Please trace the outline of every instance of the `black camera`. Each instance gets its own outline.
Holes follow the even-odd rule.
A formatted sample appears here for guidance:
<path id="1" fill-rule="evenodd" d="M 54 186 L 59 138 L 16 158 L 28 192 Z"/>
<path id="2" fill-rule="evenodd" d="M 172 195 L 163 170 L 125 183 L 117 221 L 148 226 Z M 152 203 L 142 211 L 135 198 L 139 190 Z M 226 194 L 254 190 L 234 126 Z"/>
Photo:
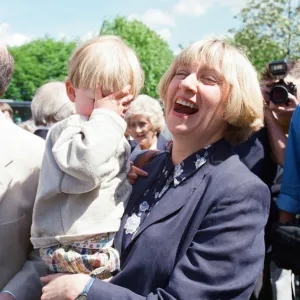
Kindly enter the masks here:
<path id="1" fill-rule="evenodd" d="M 269 65 L 269 73 L 274 77 L 279 79 L 279 81 L 269 86 L 271 88 L 270 91 L 270 101 L 272 101 L 275 105 L 286 104 L 288 101 L 288 92 L 296 97 L 297 97 L 297 88 L 295 84 L 291 82 L 287 85 L 284 81 L 284 78 L 287 74 L 288 68 L 288 64 L 286 60 L 279 60 L 275 61 L 272 61 Z"/>

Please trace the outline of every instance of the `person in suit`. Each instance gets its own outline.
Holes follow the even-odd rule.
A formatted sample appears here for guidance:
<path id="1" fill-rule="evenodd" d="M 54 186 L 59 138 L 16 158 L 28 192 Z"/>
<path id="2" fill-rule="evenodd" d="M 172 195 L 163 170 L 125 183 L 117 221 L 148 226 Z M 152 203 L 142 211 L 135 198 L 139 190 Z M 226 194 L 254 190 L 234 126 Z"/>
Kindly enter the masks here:
<path id="1" fill-rule="evenodd" d="M 137 144 L 132 148 L 132 154 L 142 150 L 152 149 L 153 150 L 166 150 L 167 139 L 160 133 L 164 130 L 165 122 L 163 112 L 158 100 L 156 100 L 149 96 L 144 94 L 137 97 L 131 104 L 125 115 L 125 119 L 127 123 L 128 132 Z"/>
<path id="2" fill-rule="evenodd" d="M 212 299 L 249 299 L 264 262 L 264 228 L 268 217 L 270 193 L 267 186 L 244 165 L 233 151 L 232 145 L 242 142 L 252 133 L 263 127 L 263 104 L 261 92 L 255 69 L 243 53 L 224 41 L 213 39 L 194 43 L 182 51 L 176 58 L 160 82 L 160 94 L 165 106 L 166 123 L 173 137 L 173 143 L 167 151 L 156 154 L 144 169 L 149 175 L 145 177 L 140 177 L 133 186 L 133 192 L 122 220 L 121 227 L 115 239 L 115 248 L 121 253 L 121 271 L 108 283 L 82 275 L 50 275 L 41 279 L 47 284 L 43 289 L 42 299 L 86 299 L 90 300 L 115 299 L 139 300 L 144 299 Z"/>
<path id="3" fill-rule="evenodd" d="M 1 242 L 0 251 L 0 300 L 16 299 L 21 300 L 35 300 L 40 299 L 41 291 L 42 286 L 38 277 L 47 274 L 43 263 L 34 252 L 31 252 L 32 248 L 30 241 L 30 231 L 32 216 L 32 211 L 37 189 L 39 174 L 44 148 L 44 141 L 7 120 L 4 115 L 0 112 L 0 126 L 1 136 L 0 159 L 0 235 Z M 6 91 L 13 72 L 14 60 L 3 44 L 0 48 L 0 96 Z"/>
<path id="4" fill-rule="evenodd" d="M 287 137 L 290 120 L 298 102 L 297 98 L 293 94 L 288 94 L 288 102 L 274 105 L 270 99 L 271 85 L 279 81 L 271 74 L 268 63 L 261 79 L 261 85 L 265 102 L 265 122 L 266 126 L 254 134 L 245 142 L 235 147 L 235 151 L 239 156 L 242 162 L 269 187 L 271 194 L 271 205 L 269 218 L 265 230 L 266 251 L 265 266 L 263 272 L 258 281 L 251 300 L 270 299 L 283 300 L 289 300 L 293 299 L 293 276 L 291 271 L 279 268 L 276 265 L 272 260 L 271 244 L 274 239 L 271 234 L 272 225 L 277 222 L 279 212 L 276 204 L 276 200 L 280 191 L 281 182 Z M 288 64 L 287 74 L 284 80 L 286 84 L 294 83 L 299 88 L 300 78 L 300 61 L 290 61 Z"/>

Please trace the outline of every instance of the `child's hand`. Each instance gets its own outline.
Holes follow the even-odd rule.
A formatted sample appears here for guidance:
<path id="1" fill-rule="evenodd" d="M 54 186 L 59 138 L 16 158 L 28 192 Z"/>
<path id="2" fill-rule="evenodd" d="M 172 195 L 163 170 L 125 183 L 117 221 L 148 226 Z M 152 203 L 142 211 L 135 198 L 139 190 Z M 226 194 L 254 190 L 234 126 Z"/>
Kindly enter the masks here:
<path id="1" fill-rule="evenodd" d="M 127 176 L 127 178 L 130 184 L 133 185 L 136 181 L 139 175 L 140 176 L 144 176 L 142 177 L 148 176 L 148 173 L 145 171 L 135 166 L 134 165 L 132 161 L 130 163 L 130 170 Z"/>
<path id="2" fill-rule="evenodd" d="M 129 94 L 130 90 L 130 85 L 127 85 L 120 91 L 111 94 L 105 97 L 103 97 L 102 93 L 101 88 L 96 88 L 95 91 L 95 98 L 94 109 L 100 108 L 104 108 L 109 109 L 114 111 L 118 114 L 123 117 L 127 110 L 129 105 L 133 98 L 133 95 Z"/>

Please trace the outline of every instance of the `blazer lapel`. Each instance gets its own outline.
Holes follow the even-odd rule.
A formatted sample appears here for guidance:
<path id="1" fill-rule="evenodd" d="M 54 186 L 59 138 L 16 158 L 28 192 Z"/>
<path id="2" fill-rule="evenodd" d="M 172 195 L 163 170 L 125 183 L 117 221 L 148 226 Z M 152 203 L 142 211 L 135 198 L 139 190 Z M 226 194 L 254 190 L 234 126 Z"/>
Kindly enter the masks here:
<path id="1" fill-rule="evenodd" d="M 146 189 L 152 185 L 156 179 L 158 174 L 163 168 L 165 164 L 165 156 L 164 152 L 155 157 L 154 157 L 152 161 L 148 165 L 143 168 L 148 173 L 148 177 L 141 177 L 136 184 L 136 188 L 133 186 L 133 192 L 130 198 L 130 200 L 125 210 L 121 223 L 120 228 L 114 239 L 114 246 L 121 254 L 123 236 L 124 228 L 128 215 L 132 210 L 135 204 L 142 196 Z"/>
<path id="2" fill-rule="evenodd" d="M 201 169 L 197 171 L 197 175 L 196 175 L 189 179 L 193 182 L 191 183 L 189 180 L 189 187 L 187 190 L 184 184 L 180 185 L 174 189 L 170 190 L 169 191 L 167 196 L 155 206 L 149 215 L 142 224 L 132 239 L 128 246 L 138 238 L 141 233 L 151 225 L 157 222 L 162 219 L 163 219 L 181 209 L 185 205 L 187 201 L 190 197 L 179 197 L 176 195 L 182 195 L 182 194 L 191 196 L 197 187 L 202 183 L 203 179 L 210 169 L 211 165 L 207 162 Z M 180 190 L 184 190 L 184 192 L 180 192 Z"/>
<path id="3" fill-rule="evenodd" d="M 122 254 L 123 262 L 126 258 L 126 250 L 130 249 L 129 247 L 139 236 L 139 235 L 151 225 L 163 219 L 181 209 L 191 197 L 178 197 L 177 195 L 187 194 L 191 196 L 197 187 L 202 184 L 202 182 L 205 176 L 210 173 L 214 166 L 222 162 L 232 154 L 232 149 L 226 141 L 220 140 L 214 144 L 214 150 L 204 166 L 200 169 L 188 180 L 189 184 L 189 188 L 186 190 L 185 184 L 180 185 L 176 188 L 168 191 L 168 193 L 153 209 L 149 215 L 142 224 Z M 130 212 L 131 212 L 133 206 L 142 195 L 145 189 L 149 187 L 155 179 L 157 172 L 162 169 L 159 167 L 154 176 L 150 178 L 152 179 L 144 182 L 143 187 L 140 192 L 135 194 L 133 204 L 126 212 L 122 221 L 122 226 L 120 232 L 121 239 L 118 242 L 118 250 L 120 250 L 123 237 L 124 226 Z M 149 167 L 151 170 L 151 166 L 149 163 Z M 180 192 L 181 190 L 185 192 Z"/>

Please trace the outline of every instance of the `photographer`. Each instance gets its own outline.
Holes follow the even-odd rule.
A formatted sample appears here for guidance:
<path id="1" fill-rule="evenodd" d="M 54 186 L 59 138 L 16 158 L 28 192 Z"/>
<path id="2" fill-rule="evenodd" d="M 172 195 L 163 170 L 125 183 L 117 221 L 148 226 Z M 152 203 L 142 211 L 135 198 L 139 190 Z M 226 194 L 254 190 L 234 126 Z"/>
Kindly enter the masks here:
<path id="1" fill-rule="evenodd" d="M 265 121 L 268 132 L 269 141 L 273 158 L 282 168 L 284 163 L 287 136 L 292 115 L 298 103 L 297 96 L 297 86 L 300 86 L 300 62 L 293 62 L 288 64 L 283 61 L 274 61 L 275 65 L 281 62 L 286 65 L 285 69 L 279 74 L 280 80 L 276 79 L 276 73 L 273 75 L 269 67 L 263 75 L 262 82 L 262 87 L 264 94 L 264 98 L 266 102 L 265 117 Z"/>
<path id="2" fill-rule="evenodd" d="M 280 191 L 285 185 L 286 180 L 282 179 L 282 173 L 286 173 L 289 169 L 286 164 L 289 162 L 294 166 L 295 162 L 287 149 L 287 156 L 286 153 L 288 134 L 292 116 L 298 104 L 297 95 L 297 86 L 300 87 L 300 62 L 287 63 L 286 61 L 275 61 L 270 64 L 268 69 L 263 75 L 263 89 L 266 103 L 265 116 L 265 121 L 271 150 L 271 154 L 275 162 L 279 165 L 276 178 L 271 188 L 273 201 L 272 201 L 270 217 L 266 230 L 266 238 L 272 245 L 273 249 L 271 258 L 274 259 L 277 254 L 277 250 L 278 233 L 275 234 L 273 229 L 278 219 L 280 213 L 280 222 L 284 221 L 287 217 L 286 212 L 278 212 L 277 205 L 280 209 L 280 204 L 282 196 L 278 196 Z M 276 263 L 283 268 L 281 269 L 271 261 L 270 267 L 273 289 L 273 299 L 276 294 L 276 299 L 292 299 L 292 292 L 291 285 L 293 285 L 293 277 L 290 270 L 285 270 L 287 266 L 280 263 L 281 258 L 277 256 Z M 280 242 L 283 246 L 283 251 L 286 255 L 291 256 L 286 242 L 283 238 Z M 283 172 L 283 164 L 285 168 Z"/>
<path id="3" fill-rule="evenodd" d="M 287 102 L 282 105 L 277 106 L 271 103 L 267 111 L 268 115 L 266 119 L 268 126 L 272 127 L 269 137 L 274 149 L 274 156 L 277 162 L 282 166 L 284 165 L 283 175 L 280 194 L 277 200 L 277 205 L 280 210 L 280 223 L 285 224 L 293 219 L 296 214 L 300 213 L 300 167 L 299 163 L 300 157 L 300 149 L 298 145 L 300 141 L 299 124 L 300 126 L 300 109 L 295 95 L 289 93 Z M 289 83 L 293 82 L 296 86 L 300 84 L 300 61 L 291 64 L 289 73 L 284 79 Z M 291 120 L 289 130 L 288 139 L 279 131 L 278 122 L 275 121 L 276 115 L 287 120 Z"/>
<path id="4" fill-rule="evenodd" d="M 241 161 L 269 187 L 271 191 L 273 201 L 271 206 L 269 220 L 266 229 L 265 241 L 266 243 L 266 252 L 269 252 L 271 244 L 271 225 L 278 220 L 278 209 L 275 202 L 276 198 L 279 194 L 282 174 L 282 167 L 284 160 L 288 130 L 292 114 L 298 102 L 296 98 L 297 85 L 300 84 L 300 63 L 287 63 L 284 61 L 275 61 L 267 65 L 266 70 L 262 76 L 261 86 L 264 93 L 264 99 L 266 103 L 265 112 L 265 127 L 250 137 L 246 142 L 235 147 L 235 151 L 239 156 Z M 278 299 L 291 300 L 293 296 L 291 287 L 292 283 L 292 275 L 291 271 L 279 269 L 271 260 L 271 255 L 267 253 L 266 257 L 264 270 L 251 297 L 252 300 L 261 300 Z M 282 73 L 280 77 L 274 76 L 281 72 Z M 271 66 L 275 67 L 275 75 Z"/>

